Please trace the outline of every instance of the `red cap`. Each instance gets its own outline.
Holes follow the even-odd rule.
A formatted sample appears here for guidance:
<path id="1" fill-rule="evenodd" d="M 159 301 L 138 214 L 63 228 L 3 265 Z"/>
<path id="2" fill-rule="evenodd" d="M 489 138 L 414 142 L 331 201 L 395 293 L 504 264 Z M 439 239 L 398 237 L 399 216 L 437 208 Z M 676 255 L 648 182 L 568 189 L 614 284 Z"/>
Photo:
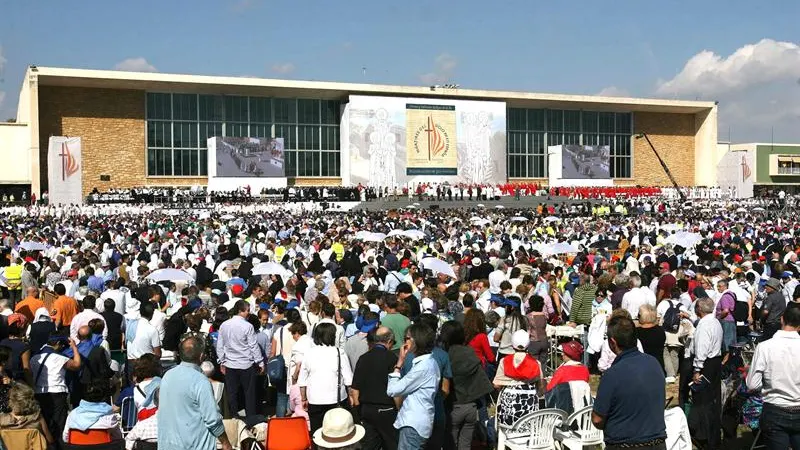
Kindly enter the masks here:
<path id="1" fill-rule="evenodd" d="M 560 346 L 563 353 L 565 355 L 574 361 L 580 361 L 582 355 L 584 351 L 583 346 L 577 341 L 573 340 L 564 343 Z"/>
<path id="2" fill-rule="evenodd" d="M 73 270 L 68 271 L 67 274 L 68 277 L 77 276 L 78 276 L 78 271 L 73 269 Z"/>
<path id="3" fill-rule="evenodd" d="M 231 288 L 231 292 L 232 292 L 234 296 L 240 296 L 244 289 L 240 284 L 234 284 Z"/>
<path id="4" fill-rule="evenodd" d="M 660 268 L 663 269 L 670 270 L 670 267 L 668 262 L 663 262 L 660 264 Z"/>
<path id="5" fill-rule="evenodd" d="M 733 260 L 738 263 L 739 262 L 741 262 L 743 258 L 742 257 L 741 255 L 736 254 L 735 256 L 734 254 Z"/>

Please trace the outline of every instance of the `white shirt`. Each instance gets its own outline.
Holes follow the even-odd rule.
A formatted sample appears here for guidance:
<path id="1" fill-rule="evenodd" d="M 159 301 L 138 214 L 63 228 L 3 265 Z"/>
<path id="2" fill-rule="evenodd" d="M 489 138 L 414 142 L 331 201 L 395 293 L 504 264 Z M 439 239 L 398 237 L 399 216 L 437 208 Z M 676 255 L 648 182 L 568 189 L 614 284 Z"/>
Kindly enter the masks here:
<path id="1" fill-rule="evenodd" d="M 161 342 L 158 332 L 154 326 L 149 323 L 145 318 L 139 318 L 136 333 L 132 342 L 127 342 L 127 360 L 136 359 L 147 353 L 154 353 L 155 348 L 160 348 Z"/>
<path id="2" fill-rule="evenodd" d="M 121 309 L 124 313 L 125 293 L 119 290 L 115 289 L 110 289 L 105 291 L 101 294 L 96 306 L 97 312 L 104 312 L 104 302 L 106 299 L 110 299 L 114 300 L 115 304 L 115 311 L 119 312 L 120 308 L 116 305 L 122 305 Z"/>
<path id="3" fill-rule="evenodd" d="M 336 403 L 346 398 L 345 386 L 350 386 L 352 382 L 352 373 L 350 364 L 346 354 L 337 348 L 329 346 L 316 346 L 306 351 L 302 364 L 298 381 L 298 386 L 307 388 L 307 397 L 309 404 L 318 405 L 328 405 Z M 339 370 L 341 371 L 341 382 L 337 381 Z M 337 388 L 341 384 L 341 389 L 337 395 Z M 337 358 L 341 363 L 337 369 Z"/>
<path id="4" fill-rule="evenodd" d="M 643 305 L 648 303 L 648 297 L 642 289 L 638 288 L 633 288 L 624 294 L 621 303 L 621 308 L 628 311 L 633 319 L 638 319 L 639 308 Z"/>
<path id="5" fill-rule="evenodd" d="M 506 280 L 506 276 L 504 272 L 498 269 L 490 273 L 488 277 L 490 291 L 494 293 L 501 293 L 500 284 Z"/>
<path id="6" fill-rule="evenodd" d="M 475 301 L 475 307 L 476 307 L 485 313 L 489 311 L 490 301 L 491 294 L 487 288 Z"/>
<path id="7" fill-rule="evenodd" d="M 75 315 L 70 324 L 70 337 L 78 344 L 78 332 L 80 327 L 87 325 L 92 319 L 101 319 L 105 325 L 105 321 L 104 317 L 93 310 L 87 309 Z M 107 338 L 107 327 L 104 327 L 102 334 L 104 339 Z"/>
<path id="8" fill-rule="evenodd" d="M 761 388 L 764 402 L 781 407 L 796 407 L 800 401 L 800 333 L 780 330 L 775 333 L 774 337 L 761 343 L 756 347 L 746 382 L 748 389 L 753 390 Z"/>
<path id="9" fill-rule="evenodd" d="M 326 323 L 333 324 L 336 328 L 336 340 L 338 348 L 342 350 L 344 349 L 345 338 L 344 337 L 344 328 L 340 325 L 336 324 L 332 319 L 324 318 L 319 320 L 316 324 L 312 326 L 311 331 L 308 335 L 313 336 L 313 331 L 319 324 Z"/>
<path id="10" fill-rule="evenodd" d="M 696 372 L 701 371 L 706 360 L 719 356 L 721 356 L 723 332 L 720 322 L 714 317 L 714 313 L 710 313 L 700 319 L 695 330 L 693 337 L 693 367 Z"/>
<path id="11" fill-rule="evenodd" d="M 153 311 L 153 316 L 149 322 L 157 331 L 159 336 L 159 340 L 163 341 L 165 333 L 165 322 L 167 318 L 166 314 L 157 309 Z"/>
<path id="12" fill-rule="evenodd" d="M 35 383 L 34 392 L 38 394 L 45 393 L 65 393 L 69 391 L 65 381 L 65 365 L 70 359 L 52 351 L 47 358 L 48 353 L 38 353 L 30 358 L 31 369 Z M 44 360 L 44 368 L 39 376 L 40 366 Z"/>

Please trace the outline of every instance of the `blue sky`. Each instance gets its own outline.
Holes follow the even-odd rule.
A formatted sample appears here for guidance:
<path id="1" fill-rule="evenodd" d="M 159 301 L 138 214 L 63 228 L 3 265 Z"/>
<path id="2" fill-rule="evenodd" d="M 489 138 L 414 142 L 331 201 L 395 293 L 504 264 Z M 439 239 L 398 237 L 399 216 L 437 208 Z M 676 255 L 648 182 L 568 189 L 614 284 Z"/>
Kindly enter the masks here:
<path id="1" fill-rule="evenodd" d="M 435 2 L 420 1 L 392 2 L 358 0 L 320 1 L 250 0 L 142 0 L 133 2 L 0 0 L 0 98 L 0 117 L 13 117 L 23 73 L 27 64 L 100 69 L 124 68 L 175 73 L 209 74 L 420 85 L 442 82 L 457 82 L 461 87 L 528 91 L 720 100 L 720 138 L 727 138 L 729 127 L 733 141 L 769 140 L 774 127 L 776 141 L 800 141 L 800 2 L 783 0 L 760 3 L 735 0 L 646 2 L 629 0 L 548 2 L 531 0 Z"/>

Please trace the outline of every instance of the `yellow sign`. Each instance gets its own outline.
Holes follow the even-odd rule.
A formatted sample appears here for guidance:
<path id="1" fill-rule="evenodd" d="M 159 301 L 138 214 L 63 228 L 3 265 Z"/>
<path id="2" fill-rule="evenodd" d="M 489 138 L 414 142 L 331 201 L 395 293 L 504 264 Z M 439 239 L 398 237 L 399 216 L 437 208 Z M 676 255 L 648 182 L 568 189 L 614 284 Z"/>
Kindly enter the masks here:
<path id="1" fill-rule="evenodd" d="M 406 126 L 407 140 L 406 144 L 407 158 L 406 175 L 457 175 L 457 169 L 458 165 L 456 143 L 456 119 L 455 106 L 449 105 L 434 105 L 406 104 Z"/>

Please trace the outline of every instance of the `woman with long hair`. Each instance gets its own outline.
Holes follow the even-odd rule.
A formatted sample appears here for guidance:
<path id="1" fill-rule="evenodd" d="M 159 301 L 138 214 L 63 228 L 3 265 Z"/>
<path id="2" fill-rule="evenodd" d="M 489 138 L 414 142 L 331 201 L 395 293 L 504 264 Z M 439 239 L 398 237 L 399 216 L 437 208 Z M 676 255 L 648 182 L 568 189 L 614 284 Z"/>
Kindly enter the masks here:
<path id="1" fill-rule="evenodd" d="M 540 295 L 535 295 L 530 298 L 528 312 L 526 316 L 530 341 L 528 352 L 541 363 L 542 367 L 546 365 L 549 346 L 549 340 L 546 333 L 547 317 L 543 310 L 544 308 L 544 300 Z"/>
<path id="2" fill-rule="evenodd" d="M 548 294 L 550 297 L 554 311 L 552 315 L 548 319 L 549 323 L 555 325 L 560 324 L 562 311 L 561 304 L 562 292 L 558 285 L 558 281 L 554 275 L 550 275 L 547 280 L 549 285 Z"/>
<path id="3" fill-rule="evenodd" d="M 481 310 L 473 308 L 465 314 L 463 329 L 464 327 L 465 340 L 468 346 L 472 348 L 481 362 L 482 366 L 486 368 L 487 364 L 494 364 L 496 360 L 496 356 L 489 343 L 484 314 Z"/>
<path id="4" fill-rule="evenodd" d="M 504 302 L 506 315 L 501 320 L 496 329 L 494 337 L 494 341 L 500 344 L 498 350 L 498 355 L 510 355 L 514 354 L 514 350 L 511 340 L 513 334 L 518 330 L 527 330 L 527 321 L 521 313 L 519 296 L 512 294 L 507 297 Z"/>

